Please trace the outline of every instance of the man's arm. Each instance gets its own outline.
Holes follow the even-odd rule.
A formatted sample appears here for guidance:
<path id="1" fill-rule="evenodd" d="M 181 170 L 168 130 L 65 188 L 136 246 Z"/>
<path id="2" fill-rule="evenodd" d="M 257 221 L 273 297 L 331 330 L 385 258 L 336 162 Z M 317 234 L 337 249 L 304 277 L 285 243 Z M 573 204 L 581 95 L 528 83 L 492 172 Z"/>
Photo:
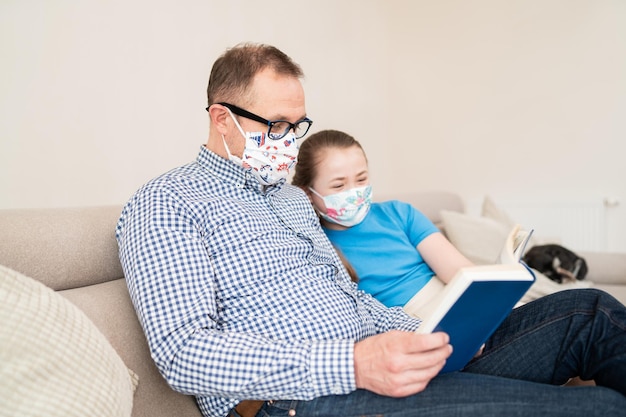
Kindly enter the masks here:
<path id="1" fill-rule="evenodd" d="M 366 389 L 379 394 L 395 397 L 402 397 L 422 391 L 439 372 L 452 352 L 452 347 L 449 343 L 449 337 L 446 333 L 419 334 L 415 332 L 421 322 L 420 319 L 409 317 L 401 307 L 387 308 L 368 293 L 360 291 L 359 298 L 375 319 L 379 334 L 363 339 L 354 345 L 354 366 L 355 380 L 357 388 Z"/>
<path id="2" fill-rule="evenodd" d="M 415 331 L 420 326 L 421 319 L 409 316 L 401 307 L 396 307 L 388 308 L 370 294 L 358 289 L 358 297 L 364 308 L 368 310 L 375 322 L 377 333 L 382 333 L 394 330 Z"/>
<path id="3" fill-rule="evenodd" d="M 120 254 L 132 299 L 156 364 L 170 385 L 176 390 L 190 394 L 235 398 L 260 399 L 283 398 L 306 399 L 325 395 L 346 393 L 355 389 L 354 375 L 353 340 L 325 341 L 281 341 L 249 333 L 229 332 L 223 330 L 216 298 L 215 270 L 193 217 L 167 195 L 155 193 L 153 198 L 144 197 L 125 209 L 118 228 Z"/>
<path id="4" fill-rule="evenodd" d="M 279 341 L 261 337 L 243 334 L 221 334 L 215 331 L 203 330 L 189 337 L 185 346 L 178 350 L 167 374 L 168 382 L 179 391 L 191 394 L 246 399 L 272 399 L 289 398 L 306 400 L 325 395 L 348 393 L 356 389 L 353 372 L 353 342 L 348 340 L 328 341 Z"/>

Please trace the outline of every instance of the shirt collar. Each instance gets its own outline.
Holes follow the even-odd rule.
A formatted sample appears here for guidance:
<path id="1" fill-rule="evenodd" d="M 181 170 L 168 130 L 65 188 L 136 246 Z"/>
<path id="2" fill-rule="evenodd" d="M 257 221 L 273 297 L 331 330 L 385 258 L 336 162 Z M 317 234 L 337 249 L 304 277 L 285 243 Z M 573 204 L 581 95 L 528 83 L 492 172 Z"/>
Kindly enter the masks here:
<path id="1" fill-rule="evenodd" d="M 231 161 L 220 156 L 202 145 L 196 160 L 199 166 L 208 171 L 214 176 L 221 180 L 232 184 L 241 189 L 248 188 L 256 190 L 262 194 L 274 193 L 280 189 L 286 181 L 281 179 L 277 184 L 267 186 L 260 184 L 255 176 L 251 174 L 249 169 L 244 168 L 236 164 Z"/>

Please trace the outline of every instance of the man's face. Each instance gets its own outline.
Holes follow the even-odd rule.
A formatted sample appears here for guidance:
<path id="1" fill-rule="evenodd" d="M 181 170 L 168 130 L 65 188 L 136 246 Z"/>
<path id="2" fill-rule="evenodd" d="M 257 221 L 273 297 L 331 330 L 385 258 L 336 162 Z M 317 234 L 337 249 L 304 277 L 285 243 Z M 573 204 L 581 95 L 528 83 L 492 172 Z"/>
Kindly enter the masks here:
<path id="1" fill-rule="evenodd" d="M 251 89 L 252 102 L 245 109 L 268 120 L 284 120 L 294 123 L 306 117 L 304 91 L 299 79 L 277 74 L 272 69 L 265 69 L 255 76 Z M 229 146 L 234 155 L 241 156 L 243 152 L 245 141 L 243 137 L 233 124 L 231 131 Z M 244 131 L 255 131 L 267 132 L 268 126 L 256 121 L 241 117 L 236 117 Z"/>

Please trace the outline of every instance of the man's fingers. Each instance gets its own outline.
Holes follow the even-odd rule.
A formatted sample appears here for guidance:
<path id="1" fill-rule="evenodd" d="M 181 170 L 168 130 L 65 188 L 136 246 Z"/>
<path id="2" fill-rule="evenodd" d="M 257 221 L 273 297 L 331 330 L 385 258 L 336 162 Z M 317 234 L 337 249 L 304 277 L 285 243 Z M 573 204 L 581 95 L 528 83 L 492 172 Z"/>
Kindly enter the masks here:
<path id="1" fill-rule="evenodd" d="M 431 379 L 439 373 L 452 351 L 448 335 L 444 333 L 424 334 L 419 334 L 411 332 L 392 331 L 371 337 L 355 343 L 355 376 L 357 387 L 371 390 L 380 394 L 397 397 L 409 395 L 423 390 Z"/>
<path id="2" fill-rule="evenodd" d="M 445 359 L 435 363 L 429 367 L 425 367 L 415 370 L 409 370 L 402 373 L 396 374 L 388 380 L 384 388 L 385 390 L 384 395 L 395 397 L 404 397 L 424 390 L 428 384 L 441 370 L 445 364 Z"/>
<path id="3" fill-rule="evenodd" d="M 421 346 L 418 347 L 406 352 L 402 359 L 404 363 L 404 370 L 413 370 L 428 369 L 434 367 L 438 367 L 440 363 L 442 368 L 446 360 L 452 352 L 452 346 L 448 344 L 449 339 L 447 335 L 441 333 L 439 336 L 428 340 L 422 340 Z"/>
<path id="4" fill-rule="evenodd" d="M 436 332 L 438 333 L 427 334 L 409 333 L 411 339 L 408 342 L 412 348 L 410 351 L 417 352 L 422 352 L 434 349 L 436 349 L 449 344 L 449 337 L 446 333 L 440 332 Z"/>

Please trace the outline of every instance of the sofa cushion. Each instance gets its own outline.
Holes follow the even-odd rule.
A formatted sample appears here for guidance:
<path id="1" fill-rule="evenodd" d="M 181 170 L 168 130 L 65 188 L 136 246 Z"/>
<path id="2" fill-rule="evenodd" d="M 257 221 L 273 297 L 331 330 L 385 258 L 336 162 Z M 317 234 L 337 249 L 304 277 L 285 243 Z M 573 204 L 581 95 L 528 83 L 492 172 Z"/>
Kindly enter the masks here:
<path id="1" fill-rule="evenodd" d="M 49 288 L 38 282 L 6 267 L 0 265 L 0 365 L 0 401 L 3 413 L 18 416 L 83 416 L 92 415 L 118 417 L 131 416 L 133 402 L 133 394 L 137 380 L 107 340 L 85 314 L 70 302 Z"/>
<path id="2" fill-rule="evenodd" d="M 174 391 L 167 383 L 160 373 L 151 357 L 147 342 L 129 296 L 128 290 L 124 279 L 116 280 L 58 292 L 83 311 L 98 328 L 116 350 L 126 365 L 139 375 L 140 382 L 134 397 L 133 417 L 201 417 L 200 412 L 193 397 Z"/>
<path id="3" fill-rule="evenodd" d="M 504 226 L 507 226 L 509 230 L 513 228 L 517 223 L 509 216 L 507 212 L 498 206 L 493 199 L 489 196 L 485 196 L 483 202 L 481 210 L 481 216 L 484 218 L 491 219 L 495 221 Z"/>
<path id="4" fill-rule="evenodd" d="M 473 262 L 477 264 L 490 264 L 495 262 L 498 258 L 505 241 L 512 228 L 516 226 L 517 222 L 509 216 L 507 212 L 499 207 L 490 196 L 485 196 L 482 205 L 480 216 L 446 210 L 442 210 L 441 216 L 444 229 L 448 238 L 460 252 Z M 538 239 L 537 233 L 533 233 L 527 245 L 527 249 L 535 245 L 547 243 Z M 521 225 L 523 229 L 527 225 Z"/>
<path id="5" fill-rule="evenodd" d="M 442 210 L 441 215 L 446 235 L 452 244 L 473 263 L 481 265 L 495 263 L 499 256 L 508 234 L 511 228 L 491 218 L 474 216 L 466 214 L 446 210 Z"/>
<path id="6" fill-rule="evenodd" d="M 493 264 L 497 261 L 509 232 L 516 223 L 506 212 L 499 208 L 491 198 L 485 197 L 482 207 L 481 216 L 475 216 L 467 214 L 442 210 L 441 215 L 448 239 L 459 251 L 475 264 Z M 549 294 L 566 289 L 583 288 L 594 286 L 590 280 L 570 282 L 560 284 L 553 281 L 538 271 L 534 270 L 536 281 L 522 298 L 521 303 L 525 303 Z M 538 244 L 539 240 L 535 237 L 531 237 L 528 247 Z"/>

